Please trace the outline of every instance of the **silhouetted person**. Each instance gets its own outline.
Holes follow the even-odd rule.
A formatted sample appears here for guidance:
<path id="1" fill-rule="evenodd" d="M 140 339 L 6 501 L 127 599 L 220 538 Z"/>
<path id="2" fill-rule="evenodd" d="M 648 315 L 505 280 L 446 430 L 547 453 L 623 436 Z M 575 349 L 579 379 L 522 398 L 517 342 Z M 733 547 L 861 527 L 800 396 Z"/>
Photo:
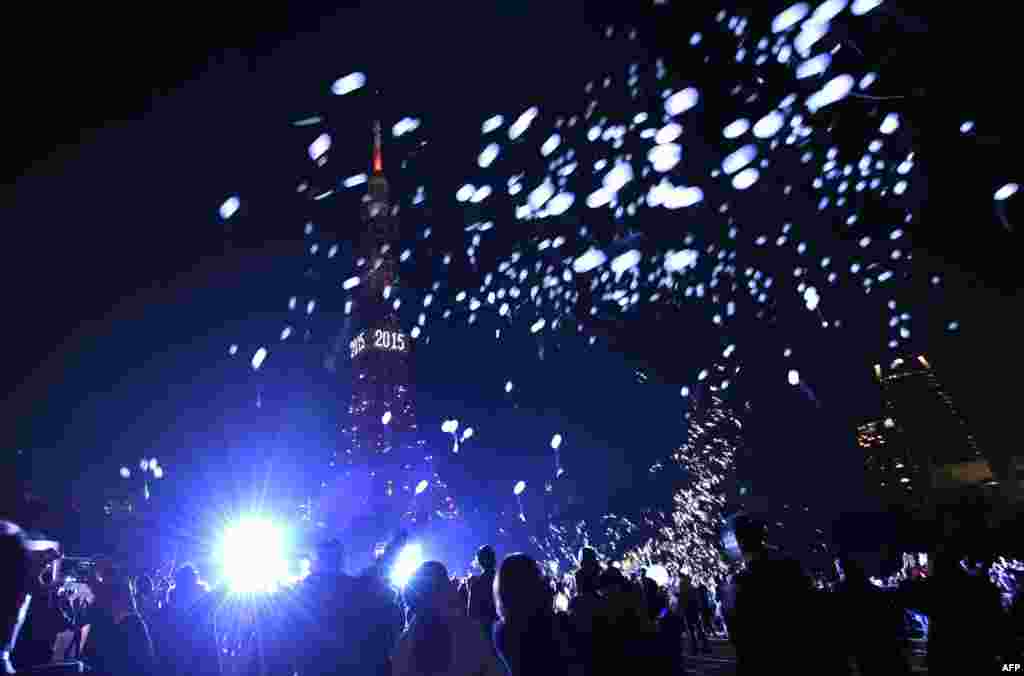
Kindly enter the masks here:
<path id="1" fill-rule="evenodd" d="M 146 618 L 159 610 L 159 602 L 156 595 L 155 586 L 151 577 L 147 575 L 140 575 L 136 578 L 135 585 L 136 602 L 139 612 Z"/>
<path id="2" fill-rule="evenodd" d="M 986 577 L 970 575 L 960 564 L 960 555 L 950 552 L 939 552 L 932 557 L 933 574 L 927 581 L 923 609 L 929 617 L 927 664 L 930 676 L 995 673 L 999 652 L 1006 646 L 1000 644 L 1005 632 L 1002 605 L 998 590 Z"/>
<path id="3" fill-rule="evenodd" d="M 17 643 L 19 633 L 32 600 L 29 591 L 30 562 L 20 528 L 10 522 L 0 520 L 0 669 L 5 673 L 14 673 L 11 657 Z"/>
<path id="4" fill-rule="evenodd" d="M 656 582 L 652 579 L 646 576 L 646 569 L 641 571 L 640 582 L 643 588 L 644 598 L 648 614 L 648 618 L 653 622 L 657 621 L 666 604 L 666 600 L 661 590 Z"/>
<path id="5" fill-rule="evenodd" d="M 1009 608 L 1007 620 L 1006 654 L 1009 661 L 1020 661 L 1024 656 L 1024 595 L 1018 586 L 1016 595 Z"/>
<path id="6" fill-rule="evenodd" d="M 367 656 L 367 661 L 375 665 L 373 671 L 364 673 L 388 673 L 390 654 L 406 625 L 406 618 L 396 590 L 390 578 L 398 557 L 408 541 L 408 533 L 400 532 L 373 566 L 357 580 L 361 593 L 358 597 L 364 605 L 356 618 L 362 617 L 361 630 L 363 650 Z"/>
<path id="7" fill-rule="evenodd" d="M 392 656 L 392 675 L 397 676 L 501 676 L 507 673 L 499 661 L 490 643 L 481 632 L 478 621 L 467 616 L 461 608 L 455 583 L 449 580 L 446 568 L 440 562 L 428 562 L 421 565 L 409 580 L 405 589 L 405 598 L 410 610 L 411 622 L 398 641 Z"/>
<path id="8" fill-rule="evenodd" d="M 469 586 L 471 575 L 468 576 L 460 580 L 458 586 L 458 591 L 460 602 L 460 606 L 467 609 L 467 615 L 468 611 L 470 596 L 470 591 Z"/>
<path id="9" fill-rule="evenodd" d="M 52 571 L 52 562 L 59 558 L 59 554 L 54 548 L 45 552 L 39 551 L 28 551 L 29 562 L 28 591 L 32 597 L 32 601 L 20 632 L 17 647 L 13 655 L 13 661 L 16 669 L 25 669 L 50 662 L 54 655 L 55 636 L 66 627 L 65 619 L 59 609 L 59 600 L 52 584 L 52 574 L 42 581 L 44 568 Z"/>
<path id="10" fill-rule="evenodd" d="M 838 605 L 839 633 L 846 646 L 845 653 L 855 660 L 861 675 L 866 676 L 889 674 L 896 676 L 911 673 L 906 658 L 902 607 L 898 606 L 888 594 L 873 585 L 861 566 L 855 561 L 847 559 L 842 562 L 843 579 L 838 588 Z"/>
<path id="11" fill-rule="evenodd" d="M 477 551 L 476 560 L 481 569 L 481 573 L 470 578 L 468 586 L 468 615 L 482 624 L 486 629 L 486 635 L 490 636 L 493 625 L 497 618 L 497 612 L 494 595 L 494 585 L 497 563 L 495 551 L 490 545 L 484 545 Z"/>
<path id="12" fill-rule="evenodd" d="M 550 603 L 550 593 L 537 563 L 525 554 L 518 553 L 507 556 L 502 563 L 496 579 L 495 589 L 500 620 L 495 626 L 494 641 L 498 652 L 514 676 L 533 676 L 537 674 L 567 674 L 575 667 L 568 638 L 562 633 Z"/>
<path id="13" fill-rule="evenodd" d="M 584 546 L 580 552 L 580 564 L 578 569 L 575 574 L 575 585 L 578 592 L 583 587 L 596 589 L 600 586 L 598 580 L 601 573 L 601 567 L 595 550 L 588 546 Z"/>
<path id="14" fill-rule="evenodd" d="M 572 629 L 572 638 L 575 651 L 586 673 L 591 673 L 594 659 L 594 647 L 595 625 L 604 613 L 605 603 L 599 592 L 599 577 L 583 576 L 578 581 L 575 596 L 570 600 L 569 607 L 570 625 Z"/>
<path id="15" fill-rule="evenodd" d="M 167 605 L 152 617 L 152 621 L 157 653 L 161 666 L 167 673 L 194 676 L 210 676 L 220 673 L 220 658 L 215 631 L 218 600 L 224 594 L 224 590 L 213 597 L 201 583 L 198 572 L 192 564 L 183 564 L 174 573 L 174 587 L 169 590 Z"/>
<path id="16" fill-rule="evenodd" d="M 658 621 L 659 641 L 661 645 L 661 652 L 665 661 L 664 674 L 678 674 L 683 670 L 682 649 L 682 640 L 685 624 L 678 603 L 674 605 L 670 603 Z"/>
<path id="17" fill-rule="evenodd" d="M 719 611 L 724 633 L 727 637 L 730 635 L 729 619 L 734 615 L 735 603 L 736 581 L 736 573 L 730 573 L 726 578 L 719 583 L 716 593 L 719 603 Z"/>
<path id="18" fill-rule="evenodd" d="M 744 676 L 755 673 L 802 673 L 812 669 L 819 674 L 839 673 L 841 656 L 828 635 L 823 621 L 813 622 L 807 631 L 807 618 L 830 618 L 829 609 L 819 603 L 821 597 L 813 596 L 812 583 L 796 560 L 776 555 L 767 548 L 765 524 L 746 517 L 736 519 L 736 538 L 748 567 L 737 576 L 735 605 L 729 623 L 729 632 L 737 654 L 737 675 Z"/>
<path id="19" fill-rule="evenodd" d="M 649 673 L 654 668 L 658 655 L 658 638 L 656 626 L 649 620 L 641 586 L 630 582 L 617 567 L 609 566 L 601 573 L 600 580 L 601 591 L 605 600 L 603 611 L 595 624 L 594 643 L 595 647 L 594 664 L 597 673 L 616 673 L 612 666 L 624 660 L 640 673 Z"/>
<path id="20" fill-rule="evenodd" d="M 198 602 L 207 589 L 200 583 L 198 571 L 190 564 L 183 564 L 176 572 L 174 576 L 175 585 L 168 593 L 168 605 L 179 610 L 186 610 Z"/>
<path id="21" fill-rule="evenodd" d="M 299 620 L 302 624 L 301 636 L 295 636 L 298 670 L 301 676 L 310 676 L 322 673 L 342 673 L 355 676 L 375 676 L 389 672 L 389 655 L 404 625 L 404 617 L 395 592 L 387 579 L 388 565 L 394 558 L 394 553 L 384 555 L 357 578 L 344 573 L 344 552 L 339 542 L 332 541 L 318 548 L 310 573 L 296 594 Z"/>
<path id="22" fill-rule="evenodd" d="M 151 673 L 156 669 L 155 653 L 146 624 L 136 611 L 128 579 L 116 571 L 104 572 L 103 582 L 98 582 L 93 589 L 95 600 L 89 614 L 88 627 L 82 649 L 83 661 L 95 671 L 106 676 L 134 676 Z"/>
<path id="23" fill-rule="evenodd" d="M 679 601 L 690 642 L 690 650 L 693 655 L 697 655 L 700 651 L 710 653 L 710 644 L 703 618 L 706 598 L 700 585 L 694 585 L 689 575 L 683 573 L 680 577 L 679 590 Z"/>
<path id="24" fill-rule="evenodd" d="M 701 602 L 701 619 L 705 633 L 708 637 L 715 635 L 715 602 L 709 585 L 705 584 L 698 585 L 698 595 Z"/>
<path id="25" fill-rule="evenodd" d="M 348 654 L 355 652 L 346 635 L 346 628 L 353 622 L 350 618 L 354 598 L 358 591 L 356 579 L 344 574 L 344 556 L 340 541 L 330 541 L 319 546 L 312 559 L 310 572 L 296 593 L 298 610 L 297 619 L 300 637 L 296 637 L 295 658 L 296 668 L 301 676 L 306 676 L 327 671 L 333 665 L 348 664 L 354 660 Z"/>

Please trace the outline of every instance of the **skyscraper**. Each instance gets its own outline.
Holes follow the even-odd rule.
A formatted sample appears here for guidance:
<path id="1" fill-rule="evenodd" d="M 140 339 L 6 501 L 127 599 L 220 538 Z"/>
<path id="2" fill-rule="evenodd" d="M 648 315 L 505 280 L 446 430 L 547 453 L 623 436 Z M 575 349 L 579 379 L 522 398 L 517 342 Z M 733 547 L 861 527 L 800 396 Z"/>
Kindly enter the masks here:
<path id="1" fill-rule="evenodd" d="M 937 466 L 953 464 L 981 459 L 982 455 L 964 417 L 956 407 L 924 355 L 913 358 L 896 358 L 887 370 L 876 364 L 874 373 L 882 389 L 884 407 L 888 415 L 894 419 L 915 456 Z"/>
<path id="2" fill-rule="evenodd" d="M 876 474 L 880 484 L 889 484 L 894 479 L 901 484 L 900 491 L 932 490 L 966 484 L 977 484 L 991 479 L 991 472 L 964 417 L 956 407 L 925 356 L 921 355 L 913 358 L 896 358 L 887 369 L 875 364 L 874 374 L 881 388 L 885 417 L 882 426 L 870 423 L 858 429 L 858 441 L 867 454 L 867 468 Z"/>
<path id="3" fill-rule="evenodd" d="M 913 458 L 892 417 L 867 421 L 857 427 L 856 438 L 858 446 L 864 453 L 865 478 L 870 492 L 880 497 L 884 505 L 912 507 L 918 505 L 925 495 L 929 482 L 926 467 L 922 467 L 919 459 Z"/>

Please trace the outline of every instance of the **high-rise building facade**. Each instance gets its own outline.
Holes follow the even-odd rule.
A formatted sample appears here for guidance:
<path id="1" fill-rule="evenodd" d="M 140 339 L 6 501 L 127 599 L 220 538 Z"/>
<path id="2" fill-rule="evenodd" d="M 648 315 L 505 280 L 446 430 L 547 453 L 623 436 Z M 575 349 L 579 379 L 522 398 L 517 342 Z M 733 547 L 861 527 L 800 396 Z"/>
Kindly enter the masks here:
<path id="1" fill-rule="evenodd" d="M 868 421 L 857 427 L 856 438 L 858 446 L 864 454 L 865 478 L 870 492 L 880 497 L 886 506 L 904 506 L 911 507 L 919 505 L 926 495 L 929 484 L 928 468 L 912 456 L 904 439 L 893 418 L 887 417 Z"/>
<path id="2" fill-rule="evenodd" d="M 927 460 L 931 465 L 940 466 L 980 460 L 982 455 L 964 417 L 956 407 L 924 355 L 911 358 L 896 358 L 887 370 L 875 365 L 875 375 L 882 389 L 883 402 L 887 415 L 894 419 L 915 456 Z"/>
<path id="3" fill-rule="evenodd" d="M 881 390 L 885 417 L 861 425 L 857 430 L 857 443 L 864 452 L 868 482 L 885 502 L 914 507 L 937 502 L 939 490 L 984 484 L 992 479 L 987 460 L 983 456 L 965 418 L 956 407 L 925 356 L 897 358 L 886 368 L 876 364 L 873 372 Z"/>

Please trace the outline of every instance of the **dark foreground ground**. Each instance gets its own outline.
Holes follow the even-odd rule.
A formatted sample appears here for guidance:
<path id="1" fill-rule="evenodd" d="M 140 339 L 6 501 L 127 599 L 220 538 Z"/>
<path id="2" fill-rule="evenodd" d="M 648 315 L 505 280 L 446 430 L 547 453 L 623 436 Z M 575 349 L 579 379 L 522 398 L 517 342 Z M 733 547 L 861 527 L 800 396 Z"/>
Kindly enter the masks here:
<path id="1" fill-rule="evenodd" d="M 712 651 L 710 655 L 689 656 L 689 645 L 686 646 L 685 661 L 687 672 L 690 676 L 733 676 L 736 672 L 735 652 L 731 644 L 724 640 L 714 638 L 711 643 Z M 915 673 L 926 674 L 927 670 L 924 664 L 925 650 L 925 641 L 914 641 L 911 665 Z M 855 675 L 857 671 L 851 670 L 851 676 Z M 794 667 L 798 666 L 794 662 Z"/>

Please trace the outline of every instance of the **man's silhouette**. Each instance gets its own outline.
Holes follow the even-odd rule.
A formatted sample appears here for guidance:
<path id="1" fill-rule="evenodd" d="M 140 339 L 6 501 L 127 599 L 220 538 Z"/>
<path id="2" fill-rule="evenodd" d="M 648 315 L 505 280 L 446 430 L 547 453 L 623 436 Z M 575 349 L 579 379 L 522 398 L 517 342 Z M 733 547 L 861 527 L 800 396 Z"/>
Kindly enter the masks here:
<path id="1" fill-rule="evenodd" d="M 494 582 L 497 564 L 495 550 L 489 545 L 484 545 L 477 551 L 476 560 L 482 572 L 471 577 L 468 586 L 469 591 L 468 604 L 468 615 L 482 623 L 489 636 L 492 625 L 497 619 L 497 612 L 494 597 Z"/>

